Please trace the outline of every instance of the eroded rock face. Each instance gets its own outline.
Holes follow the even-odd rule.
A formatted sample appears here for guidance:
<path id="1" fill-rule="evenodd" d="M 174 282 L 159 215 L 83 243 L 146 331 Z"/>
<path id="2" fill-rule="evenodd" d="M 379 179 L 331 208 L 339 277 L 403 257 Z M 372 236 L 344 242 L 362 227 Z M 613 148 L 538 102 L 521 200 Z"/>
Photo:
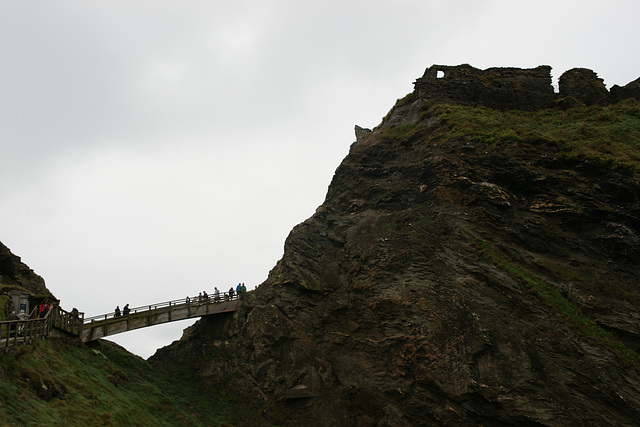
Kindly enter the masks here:
<path id="1" fill-rule="evenodd" d="M 289 409 L 294 425 L 332 426 L 341 425 L 633 425 L 640 417 L 640 376 L 637 368 L 626 366 L 618 354 L 585 335 L 528 283 L 529 276 L 557 290 L 557 299 L 573 304 L 637 353 L 640 348 L 640 288 L 640 176 L 585 160 L 562 160 L 554 147 L 542 144 L 533 151 L 516 145 L 500 152 L 466 138 L 440 145 L 426 142 L 441 126 L 437 116 L 421 118 L 427 126 L 405 138 L 388 138 L 384 125 L 359 138 L 336 172 L 324 203 L 311 218 L 294 228 L 286 241 L 284 255 L 263 283 L 245 299 L 240 310 L 224 319 L 203 317 L 180 341 L 160 350 L 151 360 L 158 364 L 186 366 L 211 381 L 212 387 L 222 384 L 256 402 L 281 404 Z M 407 123 L 416 118 L 410 103 L 393 111 L 386 123 Z M 512 272 L 486 256 L 483 248 L 491 248 L 525 276 Z M 621 294 L 604 289 L 614 283 Z"/>
<path id="2" fill-rule="evenodd" d="M 46 288 L 44 279 L 35 273 L 34 271 L 21 261 L 21 258 L 11 253 L 10 249 L 0 242 L 0 284 L 11 287 L 19 286 L 35 295 L 51 295 L 48 289 Z"/>
<path id="3" fill-rule="evenodd" d="M 612 86 L 611 91 L 611 95 L 614 102 L 617 102 L 622 100 L 631 98 L 640 99 L 640 78 L 635 80 L 622 87 L 616 85 Z"/>
<path id="4" fill-rule="evenodd" d="M 559 93 L 561 97 L 572 97 L 585 105 L 610 105 L 612 100 L 609 93 L 602 79 L 598 78 L 597 74 L 591 70 L 583 68 L 574 68 L 563 73 L 559 79 Z"/>

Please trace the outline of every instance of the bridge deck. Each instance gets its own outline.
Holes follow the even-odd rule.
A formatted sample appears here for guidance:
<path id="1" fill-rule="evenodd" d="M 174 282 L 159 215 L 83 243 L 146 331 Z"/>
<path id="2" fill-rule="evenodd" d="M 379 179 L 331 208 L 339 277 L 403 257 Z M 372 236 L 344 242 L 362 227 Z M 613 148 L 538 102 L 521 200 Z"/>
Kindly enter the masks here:
<path id="1" fill-rule="evenodd" d="M 237 298 L 218 302 L 209 301 L 205 302 L 170 302 L 165 305 L 157 305 L 134 309 L 129 314 L 120 316 L 106 315 L 102 318 L 91 318 L 85 319 L 81 333 L 81 340 L 85 342 L 132 330 L 169 322 L 204 316 L 236 311 L 240 302 Z"/>

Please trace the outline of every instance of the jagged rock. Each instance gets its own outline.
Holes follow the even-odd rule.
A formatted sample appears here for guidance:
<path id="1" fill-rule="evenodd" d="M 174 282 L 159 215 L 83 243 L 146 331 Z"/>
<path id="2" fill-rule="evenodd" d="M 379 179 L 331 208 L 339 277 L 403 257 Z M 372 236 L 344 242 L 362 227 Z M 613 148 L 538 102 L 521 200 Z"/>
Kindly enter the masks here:
<path id="1" fill-rule="evenodd" d="M 512 144 L 505 150 L 463 136 L 447 143 L 435 143 L 431 137 L 448 130 L 433 111 L 433 117 L 420 117 L 423 127 L 406 138 L 390 138 L 382 125 L 353 147 L 336 171 L 325 201 L 312 217 L 295 227 L 287 238 L 283 256 L 264 283 L 246 297 L 238 311 L 222 320 L 202 318 L 184 339 L 158 351 L 150 361 L 155 364 L 178 364 L 219 382 L 231 377 L 230 387 L 249 398 L 282 404 L 290 411 L 293 424 L 315 426 L 358 425 L 634 425 L 640 417 L 640 374 L 637 365 L 628 366 L 614 349 L 589 336 L 543 296 L 547 285 L 560 304 L 570 304 L 633 351 L 640 349 L 640 177 L 637 172 L 584 159 L 564 159 L 555 145 L 539 141 L 534 148 Z M 407 99 L 388 115 L 406 123 L 414 101 Z M 596 96 L 580 102 L 598 102 Z"/>
<path id="2" fill-rule="evenodd" d="M 617 85 L 612 86 L 611 91 L 611 95 L 615 103 L 621 101 L 625 99 L 634 98 L 640 101 L 640 77 L 634 81 L 629 83 L 625 86 L 621 87 Z"/>
<path id="3" fill-rule="evenodd" d="M 371 129 L 369 129 L 363 128 L 357 125 L 355 125 L 355 130 L 356 142 L 361 140 L 361 139 L 365 137 L 372 132 Z"/>
<path id="4" fill-rule="evenodd" d="M 19 257 L 11 253 L 10 249 L 0 242 L 0 285 L 7 287 L 20 287 L 30 292 L 35 295 L 52 295 L 46 287 L 44 279 L 23 263 Z"/>
<path id="5" fill-rule="evenodd" d="M 583 104 L 588 106 L 593 105 L 607 105 L 611 104 L 611 99 L 602 79 L 598 78 L 597 74 L 591 70 L 583 68 L 574 68 L 563 73 L 559 79 L 559 93 L 560 97 L 572 97 Z"/>

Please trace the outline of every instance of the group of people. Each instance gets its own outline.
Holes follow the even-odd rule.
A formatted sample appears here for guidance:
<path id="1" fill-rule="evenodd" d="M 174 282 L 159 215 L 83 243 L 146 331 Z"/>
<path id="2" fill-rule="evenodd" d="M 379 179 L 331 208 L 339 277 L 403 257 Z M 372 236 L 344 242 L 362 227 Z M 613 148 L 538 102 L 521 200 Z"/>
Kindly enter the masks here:
<path id="1" fill-rule="evenodd" d="M 238 298 L 241 298 L 243 294 L 247 292 L 247 291 L 246 287 L 244 283 L 239 283 L 236 287 L 236 292 L 238 296 Z M 232 296 L 233 294 L 233 288 L 231 288 L 230 292 Z"/>
<path id="2" fill-rule="evenodd" d="M 23 310 L 21 310 L 17 315 L 15 310 L 14 310 L 7 316 L 6 321 L 11 321 L 15 320 L 24 321 L 29 320 L 30 316 Z"/>
<path id="3" fill-rule="evenodd" d="M 6 320 L 18 320 L 22 321 L 29 320 L 32 314 L 34 319 L 44 318 L 53 306 L 47 299 L 44 299 L 39 305 L 32 310 L 31 315 L 27 313 L 22 308 L 18 313 L 14 310 L 7 316 Z"/>
<path id="4" fill-rule="evenodd" d="M 6 318 L 7 321 L 24 321 L 29 320 L 30 316 L 24 310 L 20 310 L 20 312 L 16 314 L 16 310 L 13 310 Z M 12 324 L 10 327 L 11 332 L 16 330 L 16 325 L 18 325 L 18 330 L 21 334 L 24 328 L 24 324 Z"/>
<path id="5" fill-rule="evenodd" d="M 41 303 L 38 307 L 38 311 L 36 315 L 36 318 L 44 318 L 52 307 L 54 305 L 51 303 L 46 299 L 41 302 Z"/>
<path id="6" fill-rule="evenodd" d="M 129 304 L 127 304 L 123 307 L 122 311 L 122 313 L 118 305 L 115 309 L 114 316 L 114 317 L 118 317 L 122 315 L 128 315 L 130 312 Z"/>
<path id="7" fill-rule="evenodd" d="M 223 297 L 225 301 L 234 299 L 235 295 L 240 299 L 247 290 L 244 283 L 239 283 L 234 290 L 233 285 L 228 292 L 223 294 Z M 210 301 L 210 295 L 205 291 L 200 292 L 196 298 L 191 299 L 188 295 L 185 300 L 187 304 L 194 302 L 205 303 Z M 221 293 L 217 287 L 214 287 L 212 302 L 219 302 L 221 299 Z"/>
<path id="8" fill-rule="evenodd" d="M 223 295 L 225 301 L 234 299 L 237 294 L 238 299 L 241 299 L 243 294 L 248 292 L 244 283 L 239 283 L 235 289 L 232 286 L 229 291 Z M 198 298 L 191 299 L 188 295 L 185 299 L 187 304 L 194 302 L 204 303 L 209 302 L 210 298 L 206 290 L 199 293 Z M 114 311 L 114 317 L 127 316 L 130 312 L 129 304 L 126 304 L 121 311 L 119 304 Z M 214 287 L 213 296 L 213 302 L 219 302 L 221 299 L 221 294 L 217 287 Z"/>

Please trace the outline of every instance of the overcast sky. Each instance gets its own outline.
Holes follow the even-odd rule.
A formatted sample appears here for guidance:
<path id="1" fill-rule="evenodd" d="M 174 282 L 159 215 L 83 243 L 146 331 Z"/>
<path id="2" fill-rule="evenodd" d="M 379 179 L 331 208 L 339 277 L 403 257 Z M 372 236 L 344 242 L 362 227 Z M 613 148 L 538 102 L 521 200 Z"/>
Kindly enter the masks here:
<path id="1" fill-rule="evenodd" d="M 284 241 L 292 227 L 311 216 L 324 199 L 334 172 L 355 139 L 353 126 L 375 127 L 397 100 L 413 90 L 412 82 L 433 64 L 456 65 L 466 62 L 478 68 L 552 66 L 554 81 L 568 68 L 591 67 L 609 86 L 626 84 L 640 76 L 640 1 L 531 1 L 329 0 L 310 2 L 297 0 L 173 1 L 49 1 L 0 1 L 0 240 L 42 277 L 66 310 L 76 307 L 90 316 L 112 311 L 116 305 L 138 306 L 246 283 L 250 290 L 262 282 L 282 255 Z M 110 338 L 145 358 L 177 338 L 193 320 L 116 335 Z"/>

